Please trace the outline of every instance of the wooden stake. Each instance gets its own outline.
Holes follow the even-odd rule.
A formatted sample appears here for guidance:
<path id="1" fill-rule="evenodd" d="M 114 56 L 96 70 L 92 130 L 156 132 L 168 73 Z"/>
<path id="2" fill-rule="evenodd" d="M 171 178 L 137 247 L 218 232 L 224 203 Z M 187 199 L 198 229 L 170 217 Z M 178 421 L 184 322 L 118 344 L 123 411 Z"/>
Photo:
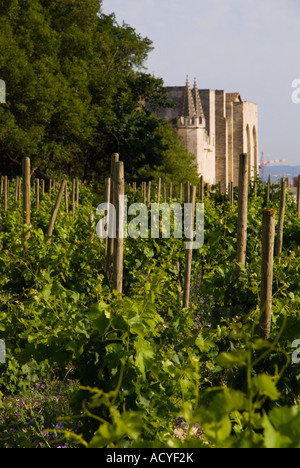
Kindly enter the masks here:
<path id="1" fill-rule="evenodd" d="M 31 222 L 31 172 L 30 159 L 27 157 L 23 159 L 23 224 L 28 226 Z M 27 241 L 30 237 L 30 232 L 26 232 L 28 233 L 24 233 L 24 240 Z"/>
<path id="2" fill-rule="evenodd" d="M 144 205 L 146 205 L 147 193 L 146 187 L 146 183 L 144 180 L 142 183 L 142 196 Z"/>
<path id="3" fill-rule="evenodd" d="M 149 208 L 151 201 L 151 181 L 148 181 L 147 196 L 147 205 Z"/>
<path id="4" fill-rule="evenodd" d="M 173 189 L 173 198 L 176 199 L 177 199 L 177 186 L 178 185 L 174 184 Z"/>
<path id="5" fill-rule="evenodd" d="M 20 178 L 19 181 L 18 197 L 18 200 L 21 200 L 22 196 L 22 187 L 23 181 L 22 183 L 22 178 Z"/>
<path id="6" fill-rule="evenodd" d="M 200 177 L 199 188 L 199 193 L 200 203 L 203 203 L 204 201 L 204 177 L 202 176 Z"/>
<path id="7" fill-rule="evenodd" d="M 123 246 L 124 224 L 124 207 L 123 200 L 119 199 L 122 195 L 123 197 L 125 192 L 124 187 L 124 162 L 116 162 L 115 167 L 114 197 L 115 201 L 116 215 L 116 236 L 114 240 L 113 263 L 113 275 L 112 288 L 122 295 L 123 271 Z M 121 295 L 117 297 L 121 300 Z"/>
<path id="8" fill-rule="evenodd" d="M 270 199 L 270 186 L 268 182 L 267 186 L 266 195 L 266 202 L 269 203 Z"/>
<path id="9" fill-rule="evenodd" d="M 248 202 L 248 154 L 240 154 L 239 181 L 238 206 L 238 215 L 237 238 L 237 262 L 243 266 L 245 266 L 246 258 L 247 231 L 247 224 Z"/>
<path id="10" fill-rule="evenodd" d="M 160 204 L 161 192 L 161 178 L 158 178 L 158 183 L 157 198 L 157 203 Z"/>
<path id="11" fill-rule="evenodd" d="M 190 181 L 186 182 L 185 187 L 185 203 L 189 203 L 190 201 L 190 182 L 188 182 Z"/>
<path id="12" fill-rule="evenodd" d="M 73 179 L 72 184 L 72 211 L 73 219 L 75 218 L 76 206 L 76 181 L 77 180 Z"/>
<path id="13" fill-rule="evenodd" d="M 54 208 L 52 212 L 48 228 L 47 236 L 49 241 L 53 233 L 55 222 L 60 205 L 62 198 L 67 183 L 64 179 L 64 181 L 62 181 L 58 195 L 56 201 Z"/>
<path id="14" fill-rule="evenodd" d="M 278 256 L 282 253 L 283 237 L 284 217 L 285 215 L 286 193 L 286 180 L 282 178 L 281 187 L 281 193 L 280 208 L 278 225 L 276 243 L 275 251 L 275 255 Z"/>
<path id="15" fill-rule="evenodd" d="M 19 178 L 17 175 L 16 179 L 15 194 L 15 202 L 18 202 L 19 196 Z"/>
<path id="16" fill-rule="evenodd" d="M 270 334 L 271 324 L 272 302 L 273 267 L 274 246 L 275 230 L 275 217 L 276 211 L 272 209 L 266 209 L 263 213 L 262 240 L 262 253 L 261 276 L 261 283 L 260 306 L 261 315 L 260 320 L 260 337 L 263 339 L 268 339 Z"/>
<path id="17" fill-rule="evenodd" d="M 4 183 L 4 211 L 7 211 L 8 207 L 8 200 L 9 196 L 8 187 L 8 178 L 9 177 L 5 176 Z"/>
<path id="18" fill-rule="evenodd" d="M 69 212 L 69 196 L 68 183 L 66 183 L 65 190 L 65 211 L 67 215 Z"/>
<path id="19" fill-rule="evenodd" d="M 40 198 L 40 183 L 39 179 L 36 179 L 36 206 L 37 210 L 39 208 Z"/>
<path id="20" fill-rule="evenodd" d="M 76 185 L 76 205 L 78 208 L 79 204 L 79 197 L 80 187 L 80 183 L 78 179 L 77 178 Z"/>
<path id="21" fill-rule="evenodd" d="M 110 195 L 110 203 L 116 208 L 115 189 L 115 167 L 119 159 L 119 154 L 115 153 L 111 156 L 111 172 Z M 107 249 L 106 268 L 106 272 L 108 279 L 111 279 L 113 274 L 113 259 L 114 243 L 114 239 L 111 239 L 108 235 L 107 244 Z M 114 225 L 109 227 L 109 232 L 113 233 L 115 229 Z M 113 222 L 113 217 L 111 215 L 110 224 Z"/>
<path id="22" fill-rule="evenodd" d="M 185 273 L 184 283 L 183 304 L 183 308 L 188 308 L 189 304 L 190 293 L 191 271 L 192 259 L 193 249 L 186 249 Z M 189 235 L 187 241 L 189 242 L 193 242 L 193 237 L 194 215 L 195 205 L 196 191 L 196 187 L 190 185 L 189 203 L 191 203 L 192 207 L 191 217 L 190 222 L 188 227 Z M 187 198 L 187 192 L 186 195 Z"/>
<path id="23" fill-rule="evenodd" d="M 106 178 L 105 181 L 105 187 L 104 202 L 108 204 L 107 217 L 108 221 L 107 226 L 107 232 L 109 229 L 109 220 L 110 212 L 109 208 L 111 193 L 111 178 Z M 106 249 L 105 253 L 107 256 L 108 246 L 108 241 L 109 237 L 107 235 L 106 240 Z"/>

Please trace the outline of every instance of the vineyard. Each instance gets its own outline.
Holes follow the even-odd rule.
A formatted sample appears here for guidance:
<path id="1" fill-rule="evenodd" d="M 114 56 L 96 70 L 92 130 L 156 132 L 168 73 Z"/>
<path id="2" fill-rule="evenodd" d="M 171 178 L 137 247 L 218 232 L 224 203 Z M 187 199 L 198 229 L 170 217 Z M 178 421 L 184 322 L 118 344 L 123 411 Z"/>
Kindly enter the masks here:
<path id="1" fill-rule="evenodd" d="M 110 256 L 110 242 L 97 236 L 97 207 L 106 200 L 108 183 L 96 190 L 83 181 L 34 181 L 24 161 L 23 178 L 1 178 L 0 237 L 0 339 L 6 344 L 6 360 L 0 364 L 0 447 L 135 448 L 145 447 L 214 448 L 299 448 L 300 432 L 299 380 L 300 372 L 295 343 L 300 337 L 300 224 L 299 203 L 291 196 L 284 180 L 280 186 L 263 186 L 258 178 L 244 185 L 245 191 L 231 188 L 228 194 L 221 193 L 217 186 L 209 187 L 200 180 L 197 187 L 172 186 L 160 180 L 139 184 L 124 184 L 129 203 L 188 202 L 189 194 L 195 196 L 194 203 L 204 203 L 204 245 L 198 249 L 187 250 L 185 238 L 125 237 L 119 247 L 116 238 L 114 252 Z M 273 226 L 265 224 L 268 216 L 274 220 Z M 109 180 L 113 186 L 115 170 Z"/>

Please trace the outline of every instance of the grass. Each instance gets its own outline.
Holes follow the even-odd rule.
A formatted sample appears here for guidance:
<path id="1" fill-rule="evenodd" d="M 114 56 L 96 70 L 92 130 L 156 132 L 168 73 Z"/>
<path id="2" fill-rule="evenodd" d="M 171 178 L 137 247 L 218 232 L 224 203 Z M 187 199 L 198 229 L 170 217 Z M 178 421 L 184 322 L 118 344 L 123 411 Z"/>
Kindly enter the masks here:
<path id="1" fill-rule="evenodd" d="M 76 446 L 64 438 L 62 431 L 71 431 L 76 432 L 80 427 L 78 420 L 74 419 L 71 407 L 72 399 L 79 387 L 78 381 L 70 379 L 67 374 L 64 379 L 55 378 L 37 382 L 31 386 L 29 390 L 18 395 L 2 397 L 0 401 L 1 408 L 0 419 L 0 448 L 76 448 Z"/>

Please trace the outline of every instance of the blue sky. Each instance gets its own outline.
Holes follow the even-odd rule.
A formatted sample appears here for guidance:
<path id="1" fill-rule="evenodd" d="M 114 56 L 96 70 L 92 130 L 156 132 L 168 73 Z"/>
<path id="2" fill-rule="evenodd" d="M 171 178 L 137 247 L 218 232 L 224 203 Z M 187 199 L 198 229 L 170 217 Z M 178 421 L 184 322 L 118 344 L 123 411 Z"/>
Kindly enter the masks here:
<path id="1" fill-rule="evenodd" d="M 292 82 L 300 77 L 300 0 L 185 0 L 103 0 L 103 12 L 107 14 L 114 12 L 119 23 L 125 22 L 135 29 L 137 33 L 152 40 L 154 48 L 146 64 L 148 72 L 162 78 L 166 86 L 184 85 L 188 74 L 191 82 L 196 77 L 199 88 L 223 89 L 227 92 L 240 92 L 242 99 L 257 103 L 259 115 L 259 151 L 264 153 L 264 159 L 286 159 L 288 164 L 300 165 L 300 105 L 292 102 Z"/>

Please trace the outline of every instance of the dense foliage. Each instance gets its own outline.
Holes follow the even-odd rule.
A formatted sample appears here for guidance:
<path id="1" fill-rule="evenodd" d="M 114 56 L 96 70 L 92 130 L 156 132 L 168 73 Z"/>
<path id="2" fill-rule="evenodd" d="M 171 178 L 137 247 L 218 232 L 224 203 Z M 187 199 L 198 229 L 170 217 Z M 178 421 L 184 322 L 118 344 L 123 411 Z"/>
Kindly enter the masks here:
<path id="1" fill-rule="evenodd" d="M 35 176 L 45 178 L 69 176 L 97 181 L 103 181 L 110 167 L 110 154 L 120 152 L 123 156 L 127 173 L 133 178 L 139 178 L 139 171 L 147 165 L 147 178 L 151 178 L 153 169 L 169 167 L 170 153 L 173 161 L 179 161 L 182 180 L 194 171 L 191 156 L 179 145 L 179 141 L 168 124 L 157 118 L 153 112 L 160 106 L 169 106 L 162 80 L 147 73 L 142 65 L 152 49 L 151 40 L 142 37 L 128 25 L 118 25 L 114 15 L 103 15 L 99 0 L 0 0 L 0 78 L 6 82 L 7 103 L 0 106 L 0 172 L 13 177 L 21 174 L 21 162 L 24 157 L 30 157 Z M 146 101 L 150 104 L 152 112 L 142 104 Z"/>
<path id="2" fill-rule="evenodd" d="M 203 248 L 193 253 L 191 303 L 189 309 L 183 309 L 181 299 L 185 260 L 185 239 L 126 239 L 124 257 L 124 295 L 121 301 L 115 298 L 105 276 L 105 243 L 88 232 L 88 213 L 94 213 L 100 201 L 88 187 L 82 187 L 80 203 L 74 220 L 61 206 L 51 244 L 47 242 L 46 233 L 55 194 L 45 194 L 38 210 L 34 209 L 34 196 L 30 239 L 24 244 L 20 202 L 13 202 L 14 186 L 12 182 L 9 210 L 3 214 L 2 231 L 0 235 L 0 339 L 4 339 L 7 347 L 7 363 L 0 364 L 1 412 L 0 446 L 29 446 L 30 441 L 19 428 L 26 415 L 19 416 L 16 432 L 8 433 L 8 424 L 12 424 L 10 399 L 29 393 L 34 385 L 57 380 L 63 381 L 66 374 L 80 384 L 80 389 L 73 387 L 66 412 L 60 405 L 60 427 L 53 421 L 53 411 L 41 422 L 40 415 L 30 415 L 38 427 L 43 423 L 45 429 L 55 429 L 55 437 L 62 434 L 65 444 L 94 447 L 298 447 L 300 434 L 299 385 L 299 365 L 291 362 L 292 342 L 299 337 L 300 270 L 299 263 L 299 224 L 294 201 L 288 195 L 284 237 L 284 250 L 274 265 L 272 332 L 268 343 L 259 339 L 258 328 L 259 323 L 262 209 L 265 205 L 265 190 L 259 185 L 256 197 L 252 192 L 249 199 L 247 261 L 245 269 L 235 268 L 237 203 L 232 208 L 225 196 L 215 191 L 205 197 L 205 242 Z M 201 440 L 188 433 L 185 441 L 173 438 L 174 422 L 179 415 L 190 424 L 199 423 L 203 433 Z M 278 210 L 279 194 L 275 192 L 270 204 Z M 36 433 L 31 443 L 36 447 L 38 439 Z M 180 274 L 175 263 L 180 263 Z M 27 404 L 26 411 L 33 407 Z"/>

